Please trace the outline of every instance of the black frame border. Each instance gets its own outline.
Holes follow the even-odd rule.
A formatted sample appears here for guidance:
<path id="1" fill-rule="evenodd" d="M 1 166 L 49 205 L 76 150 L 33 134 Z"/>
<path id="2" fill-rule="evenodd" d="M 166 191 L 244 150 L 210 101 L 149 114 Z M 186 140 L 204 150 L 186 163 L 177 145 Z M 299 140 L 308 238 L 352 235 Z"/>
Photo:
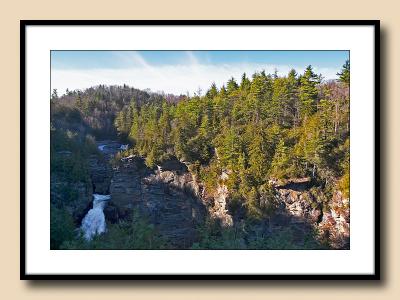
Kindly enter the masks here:
<path id="1" fill-rule="evenodd" d="M 20 280 L 381 280 L 381 241 L 380 176 L 380 84 L 380 20 L 375 20 L 20 20 Z M 248 274 L 126 274 L 26 274 L 26 246 L 25 241 L 26 237 L 25 226 L 26 209 L 25 205 L 26 197 L 26 142 L 26 106 L 25 91 L 26 81 L 26 26 L 49 26 L 120 26 L 124 25 L 137 26 L 220 26 L 337 26 L 374 26 L 374 85 L 375 90 L 374 99 L 374 167 L 375 171 L 374 178 L 374 185 L 375 189 L 374 200 L 375 211 L 374 216 L 374 274 Z"/>

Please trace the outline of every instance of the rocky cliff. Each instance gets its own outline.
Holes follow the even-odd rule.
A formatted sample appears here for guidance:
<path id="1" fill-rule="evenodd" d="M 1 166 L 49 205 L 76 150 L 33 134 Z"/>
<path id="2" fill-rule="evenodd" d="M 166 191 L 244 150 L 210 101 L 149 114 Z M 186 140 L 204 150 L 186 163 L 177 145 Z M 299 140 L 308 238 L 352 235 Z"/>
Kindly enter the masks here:
<path id="1" fill-rule="evenodd" d="M 344 198 L 341 192 L 338 191 L 333 194 L 332 200 L 329 204 L 326 210 L 323 214 L 322 221 L 318 225 L 319 230 L 321 239 L 326 239 L 330 242 L 331 247 L 339 249 L 350 249 L 350 203 L 348 198 Z"/>
<path id="2" fill-rule="evenodd" d="M 147 218 L 171 244 L 175 249 L 187 248 L 198 239 L 196 228 L 201 225 L 207 216 L 218 221 L 223 228 L 240 226 L 240 218 L 235 218 L 238 224 L 234 224 L 234 217 L 228 208 L 229 200 L 229 192 L 224 182 L 229 176 L 229 171 L 222 172 L 217 189 L 211 194 L 206 191 L 201 183 L 192 175 L 184 164 L 175 159 L 170 160 L 153 170 L 146 167 L 142 158 L 135 156 L 131 156 L 123 159 L 118 167 L 114 168 L 110 186 L 111 201 L 104 211 L 107 219 L 112 222 L 116 222 L 121 219 L 129 218 L 135 210 Z M 291 230 L 293 237 L 293 242 L 301 246 L 313 232 L 319 232 L 317 242 L 332 248 L 343 249 L 349 249 L 349 200 L 343 198 L 340 192 L 335 192 L 332 199 L 322 201 L 317 189 L 313 187 L 309 178 L 287 180 L 284 184 L 272 182 L 278 207 L 272 215 L 258 224 L 251 227 L 251 231 L 246 234 L 248 240 L 244 242 L 249 244 L 254 236 L 274 236 L 286 230 Z"/>
<path id="3" fill-rule="evenodd" d="M 150 170 L 145 166 L 142 158 L 131 156 L 123 160 L 119 166 L 114 169 L 114 173 L 110 187 L 111 201 L 109 206 L 109 210 L 115 208 L 118 219 L 125 218 L 129 218 L 133 211 L 138 211 L 156 226 L 161 235 L 168 239 L 173 248 L 188 248 L 198 239 L 196 228 L 204 219 L 206 212 L 205 206 L 198 197 L 199 193 L 199 188 L 184 165 L 183 166 L 176 162 L 176 167 L 166 165 L 165 169 L 161 166 L 156 170 Z M 107 218 L 109 212 L 105 211 Z"/>
<path id="4" fill-rule="evenodd" d="M 200 184 L 202 192 L 201 195 L 202 200 L 207 206 L 209 215 L 212 219 L 217 220 L 222 227 L 229 227 L 233 226 L 233 219 L 231 214 L 228 209 L 229 194 L 229 190 L 225 184 L 225 180 L 229 177 L 228 171 L 223 171 L 219 178 L 216 191 L 212 192 L 206 191 L 204 187 Z"/>
<path id="5" fill-rule="evenodd" d="M 325 199 L 318 189 L 312 187 L 310 178 L 303 178 L 299 179 L 293 179 L 288 181 L 284 184 L 273 184 L 277 192 L 278 202 L 281 203 L 281 210 L 285 211 L 291 218 L 296 217 L 290 222 L 296 222 L 301 223 L 305 222 L 312 226 L 318 233 L 318 238 L 321 243 L 328 244 L 331 248 L 342 249 L 349 249 L 350 245 L 350 214 L 349 199 L 345 199 L 340 191 L 335 191 L 331 199 Z"/>
<path id="6" fill-rule="evenodd" d="M 192 244 L 198 240 L 198 227 L 202 225 L 207 217 L 218 221 L 222 228 L 240 228 L 244 218 L 229 211 L 230 194 L 225 182 L 229 177 L 230 171 L 224 169 L 219 178 L 217 188 L 214 192 L 206 191 L 204 187 L 188 169 L 186 165 L 175 158 L 171 158 L 155 169 L 147 168 L 142 157 L 132 155 L 124 158 L 113 168 L 107 160 L 108 155 L 112 156 L 118 147 L 108 148 L 112 152 L 102 156 L 91 156 L 89 162 L 90 184 L 78 184 L 72 188 L 79 196 L 67 206 L 78 223 L 90 207 L 93 193 L 111 194 L 111 200 L 104 210 L 106 220 L 112 223 L 131 218 L 135 211 L 146 218 L 169 243 L 173 249 L 190 248 Z M 242 243 L 248 248 L 254 237 L 273 237 L 287 230 L 291 232 L 293 242 L 301 247 L 313 232 L 318 232 L 317 242 L 332 248 L 349 249 L 350 219 L 349 199 L 344 199 L 340 192 L 335 192 L 331 199 L 324 198 L 319 189 L 314 187 L 309 178 L 299 178 L 281 182 L 269 181 L 275 192 L 277 208 L 271 216 L 248 228 Z M 63 188 L 63 182 L 55 179 L 52 188 L 52 201 L 57 199 L 56 191 Z M 107 149 L 101 145 L 103 153 Z"/>

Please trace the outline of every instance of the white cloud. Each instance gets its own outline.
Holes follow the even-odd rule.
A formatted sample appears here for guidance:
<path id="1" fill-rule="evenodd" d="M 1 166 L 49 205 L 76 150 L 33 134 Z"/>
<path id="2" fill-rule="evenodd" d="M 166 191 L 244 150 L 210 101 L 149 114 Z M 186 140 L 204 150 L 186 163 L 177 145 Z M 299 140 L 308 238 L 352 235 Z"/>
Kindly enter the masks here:
<path id="1" fill-rule="evenodd" d="M 199 62 L 197 58 L 193 52 L 191 51 L 186 51 L 187 57 L 188 55 L 190 65 L 195 65 L 195 66 L 199 65 Z"/>
<path id="2" fill-rule="evenodd" d="M 127 61 L 127 68 L 115 69 L 56 69 L 51 71 L 51 81 L 52 89 L 57 89 L 61 95 L 68 88 L 69 90 L 82 89 L 101 84 L 110 85 L 121 85 L 125 84 L 140 89 L 150 89 L 153 91 L 162 91 L 179 95 L 188 92 L 192 94 L 200 88 L 203 92 L 207 90 L 213 81 L 219 87 L 226 83 L 228 79 L 233 76 L 239 83 L 241 76 L 245 71 L 249 78 L 254 72 L 259 72 L 264 70 L 268 73 L 273 73 L 276 68 L 278 71 L 278 75 L 286 75 L 293 67 L 299 73 L 303 73 L 306 66 L 272 65 L 260 64 L 245 64 L 241 63 L 225 64 L 200 64 L 195 56 L 191 52 L 187 52 L 189 62 L 177 65 L 169 65 L 151 66 L 136 52 L 129 52 L 120 57 Z M 315 69 L 315 71 L 323 75 L 325 79 L 331 79 L 336 78 L 337 70 L 327 68 Z"/>

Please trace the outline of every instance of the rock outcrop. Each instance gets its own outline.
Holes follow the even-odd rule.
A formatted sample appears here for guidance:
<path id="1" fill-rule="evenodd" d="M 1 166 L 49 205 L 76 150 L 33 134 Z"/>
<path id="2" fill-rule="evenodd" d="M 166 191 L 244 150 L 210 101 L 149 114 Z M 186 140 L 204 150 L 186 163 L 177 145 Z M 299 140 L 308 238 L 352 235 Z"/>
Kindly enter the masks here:
<path id="1" fill-rule="evenodd" d="M 228 179 L 229 175 L 227 170 L 220 175 L 220 181 L 217 186 L 217 189 L 215 193 L 207 197 L 205 191 L 202 193 L 202 197 L 206 203 L 209 203 L 208 207 L 208 211 L 211 218 L 218 220 L 222 227 L 231 227 L 233 224 L 233 219 L 227 208 L 227 201 L 229 197 L 229 192 L 227 187 L 224 182 L 224 181 Z"/>
<path id="2" fill-rule="evenodd" d="M 336 191 L 331 199 L 326 199 L 322 202 L 323 195 L 317 195 L 310 190 L 311 184 L 309 179 L 296 179 L 288 181 L 284 184 L 275 184 L 275 188 L 278 196 L 278 201 L 281 205 L 281 214 L 283 210 L 296 219 L 291 218 L 290 223 L 301 223 L 305 222 L 313 226 L 319 233 L 318 237 L 321 243 L 328 244 L 331 248 L 340 249 L 348 249 L 350 246 L 350 216 L 349 199 L 344 199 L 341 192 Z"/>
<path id="3" fill-rule="evenodd" d="M 205 207 L 198 196 L 199 188 L 190 173 L 185 171 L 184 167 L 172 170 L 163 170 L 162 165 L 155 171 L 150 170 L 144 165 L 142 157 L 131 157 L 127 159 L 124 159 L 120 166 L 114 170 L 114 174 L 110 187 L 111 199 L 110 206 L 117 208 L 118 218 L 128 218 L 136 210 L 146 217 L 151 223 L 155 225 L 160 234 L 168 240 L 173 248 L 183 249 L 188 248 L 198 239 L 197 234 L 196 227 L 202 223 L 206 212 Z"/>
<path id="4" fill-rule="evenodd" d="M 319 232 L 322 239 L 327 239 L 330 243 L 331 247 L 338 249 L 350 249 L 350 206 L 348 198 L 344 198 L 341 192 L 337 191 L 334 194 L 330 203 L 323 215 L 322 220 L 318 225 Z"/>
<path id="5" fill-rule="evenodd" d="M 93 155 L 88 159 L 90 177 L 93 187 L 93 193 L 102 194 L 104 195 L 109 194 L 109 189 L 111 181 L 112 175 L 112 169 L 108 161 L 102 156 Z"/>
<path id="6" fill-rule="evenodd" d="M 304 219 L 311 223 L 316 223 L 321 221 L 322 213 L 322 204 L 315 199 L 312 194 L 307 191 L 301 192 L 289 189 L 278 189 L 279 200 L 284 204 L 286 210 L 293 216 L 299 217 Z"/>

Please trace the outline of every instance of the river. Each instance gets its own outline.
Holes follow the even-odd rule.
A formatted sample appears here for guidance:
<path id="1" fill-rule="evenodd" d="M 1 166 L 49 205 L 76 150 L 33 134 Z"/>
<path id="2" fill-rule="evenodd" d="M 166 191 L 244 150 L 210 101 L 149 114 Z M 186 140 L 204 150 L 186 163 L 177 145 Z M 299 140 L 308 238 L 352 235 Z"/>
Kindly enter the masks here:
<path id="1" fill-rule="evenodd" d="M 111 195 L 93 194 L 93 207 L 88 212 L 82 220 L 81 228 L 83 235 L 86 240 L 92 240 L 94 236 L 104 233 L 106 230 L 106 224 L 104 212 L 104 209 L 107 203 L 111 199 Z M 103 155 L 112 157 L 118 152 L 127 149 L 128 145 L 121 145 L 120 143 L 113 141 L 101 141 L 96 144 L 99 150 Z"/>
<path id="2" fill-rule="evenodd" d="M 90 240 L 96 235 L 104 233 L 106 230 L 106 225 L 105 216 L 103 211 L 106 204 L 111 199 L 111 195 L 105 195 L 93 194 L 93 208 L 89 210 L 85 217 L 83 218 L 81 228 L 83 232 L 83 235 L 86 240 Z"/>

